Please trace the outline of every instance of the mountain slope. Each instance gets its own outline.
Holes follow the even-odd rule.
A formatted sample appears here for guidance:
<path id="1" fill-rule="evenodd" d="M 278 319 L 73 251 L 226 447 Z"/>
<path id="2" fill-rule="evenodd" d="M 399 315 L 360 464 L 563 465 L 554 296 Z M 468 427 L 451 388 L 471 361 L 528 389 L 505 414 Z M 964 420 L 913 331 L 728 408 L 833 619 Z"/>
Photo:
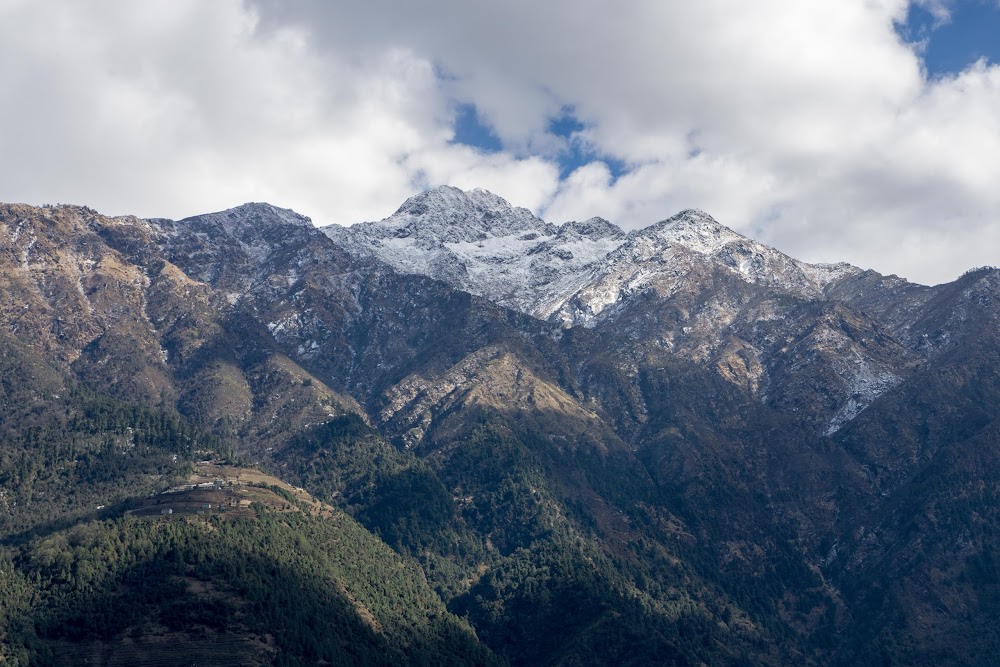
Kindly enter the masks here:
<path id="1" fill-rule="evenodd" d="M 920 357 L 886 331 L 884 323 L 853 307 L 855 291 L 831 300 L 840 285 L 859 279 L 864 272 L 850 265 L 809 265 L 738 234 L 699 211 L 687 211 L 627 235 L 603 220 L 552 226 L 484 191 L 462 192 L 453 188 L 440 188 L 411 198 L 392 216 L 380 222 L 324 229 L 328 236 L 357 257 L 377 257 L 401 271 L 436 277 L 455 287 L 566 327 L 599 327 L 642 356 L 660 350 L 702 363 L 779 409 L 808 418 L 820 432 L 834 432 L 909 372 Z"/>
<path id="2" fill-rule="evenodd" d="M 14 650 L 34 644 L 42 661 L 63 665 L 88 664 L 95 660 L 144 665 L 204 660 L 213 664 L 313 664 L 320 662 L 363 664 L 502 664 L 476 640 L 469 626 L 447 612 L 416 570 L 341 512 L 256 471 L 201 464 L 188 484 L 136 502 L 123 516 L 78 524 L 45 536 L 13 554 L 13 563 L 37 592 L 27 611 L 35 623 L 14 635 Z M 13 611 L 0 601 L 0 618 Z"/>
<path id="3" fill-rule="evenodd" d="M 245 620 L 224 630 L 236 654 L 258 662 L 309 661 L 332 646 L 277 644 L 253 628 L 261 621 L 298 624 L 285 591 L 304 583 L 315 621 L 352 629 L 363 649 L 399 663 L 495 654 L 513 664 L 866 664 L 931 656 L 939 662 L 975 662 L 992 650 L 994 516 L 989 511 L 996 448 L 998 271 L 977 269 L 951 285 L 924 287 L 846 266 L 816 267 L 797 262 L 692 210 L 628 235 L 600 219 L 553 227 L 487 193 L 443 189 L 412 198 L 389 220 L 325 234 L 293 212 L 260 203 L 178 221 L 105 217 L 82 207 L 0 209 L 0 274 L 9 288 L 0 310 L 0 513 L 4 541 L 0 646 L 19 655 L 95 658 L 171 620 L 189 642 L 200 632 L 218 638 L 218 603 Z M 308 490 L 338 509 L 302 511 L 297 494 L 272 480 L 272 507 L 227 518 L 123 516 L 128 498 L 141 505 L 191 473 L 193 462 L 207 457 L 252 463 Z M 85 646 L 59 631 L 123 606 L 133 592 L 143 613 Z M 154 557 L 135 568 L 108 569 L 99 556 L 106 540 Z M 165 605 L 146 605 L 158 584 L 154 572 L 167 573 Z M 387 599 L 353 576 L 376 572 Z M 32 604 L 67 596 L 51 617 Z M 359 562 L 329 569 L 352 545 Z M 293 583 L 274 574 L 290 567 L 308 570 Z M 267 552 L 255 533 L 297 557 Z M 198 560 L 206 552 L 227 565 L 215 570 Z M 949 636 L 973 637 L 965 648 L 949 645 Z M 76 571 L 102 573 L 100 581 L 76 578 Z"/>

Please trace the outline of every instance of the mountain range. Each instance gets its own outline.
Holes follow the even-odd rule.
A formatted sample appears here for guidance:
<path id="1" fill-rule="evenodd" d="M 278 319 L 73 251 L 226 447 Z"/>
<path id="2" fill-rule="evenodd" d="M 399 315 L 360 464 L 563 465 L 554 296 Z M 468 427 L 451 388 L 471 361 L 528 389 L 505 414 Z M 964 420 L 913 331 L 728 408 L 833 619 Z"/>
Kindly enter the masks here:
<path id="1" fill-rule="evenodd" d="M 998 508 L 1000 437 L 1000 269 L 973 269 L 953 283 L 929 287 L 845 264 L 817 265 L 795 260 L 691 209 L 630 233 L 600 218 L 554 226 L 488 192 L 443 187 L 414 196 L 384 221 L 318 228 L 295 212 L 259 203 L 178 221 L 105 216 L 81 206 L 0 205 L 0 614 L 0 659 L 13 663 L 155 662 L 173 646 L 187 658 L 219 661 L 211 647 L 229 641 L 232 664 L 394 663 L 435 664 L 989 664 L 1000 643 L 993 619 L 1000 606 Z M 216 480 L 232 508 L 191 511 L 167 492 L 191 483 L 205 459 L 229 466 Z M 282 590 L 294 580 L 309 614 L 288 612 Z M 175 514 L 147 516 L 151 497 Z"/>

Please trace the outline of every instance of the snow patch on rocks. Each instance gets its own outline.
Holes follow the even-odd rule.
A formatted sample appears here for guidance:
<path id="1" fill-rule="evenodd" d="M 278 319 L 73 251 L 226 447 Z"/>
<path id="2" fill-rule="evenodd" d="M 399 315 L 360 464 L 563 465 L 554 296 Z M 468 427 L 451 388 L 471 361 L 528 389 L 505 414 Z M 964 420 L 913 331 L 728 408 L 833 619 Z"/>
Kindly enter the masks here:
<path id="1" fill-rule="evenodd" d="M 624 242 L 626 235 L 616 225 L 599 218 L 558 226 L 545 222 L 526 209 L 512 206 L 501 197 L 480 189 L 465 192 L 447 185 L 409 198 L 392 216 L 380 221 L 362 223 L 348 227 L 332 225 L 321 230 L 355 256 L 375 257 L 403 273 L 425 275 L 444 281 L 455 287 L 528 314 L 545 317 L 570 294 L 580 289 L 589 279 L 593 267 Z"/>
<path id="2" fill-rule="evenodd" d="M 862 357 L 858 357 L 855 361 L 854 368 L 840 375 L 848 384 L 849 397 L 831 419 L 824 435 L 834 435 L 843 425 L 852 420 L 865 409 L 881 395 L 901 382 L 901 378 L 886 369 L 879 368 Z"/>

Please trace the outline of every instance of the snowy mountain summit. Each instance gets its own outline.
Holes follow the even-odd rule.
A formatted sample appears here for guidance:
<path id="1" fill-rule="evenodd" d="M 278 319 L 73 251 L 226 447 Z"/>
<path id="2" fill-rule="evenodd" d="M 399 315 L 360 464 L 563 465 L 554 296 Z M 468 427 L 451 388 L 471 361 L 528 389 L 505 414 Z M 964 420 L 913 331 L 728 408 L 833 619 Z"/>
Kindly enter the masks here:
<path id="1" fill-rule="evenodd" d="M 501 197 L 482 189 L 475 189 L 468 192 L 449 186 L 443 186 L 408 198 L 394 214 L 375 226 L 380 229 L 391 229 L 398 238 L 411 236 L 425 240 L 454 243 L 479 241 L 491 237 L 502 236 L 544 228 L 546 224 L 525 208 L 513 206 Z"/>
<path id="2" fill-rule="evenodd" d="M 739 273 L 748 282 L 769 284 L 799 291 L 812 296 L 818 295 L 829 283 L 861 270 L 846 263 L 830 264 L 809 264 L 795 260 L 771 247 L 742 235 L 719 223 L 706 213 L 695 209 L 689 209 L 635 233 L 635 237 L 655 237 L 667 245 L 676 245 L 717 261 Z"/>
<path id="3" fill-rule="evenodd" d="M 465 192 L 454 187 L 443 186 L 409 198 L 392 216 L 381 221 L 360 223 L 349 227 L 334 225 L 322 228 L 327 235 L 354 255 L 378 258 L 404 273 L 427 275 L 461 289 L 523 312 L 544 317 L 584 284 L 597 264 L 624 242 L 626 235 L 620 228 L 601 218 L 556 225 L 543 221 L 524 208 L 514 207 L 500 197 L 482 189 Z"/>
<path id="4" fill-rule="evenodd" d="M 796 260 L 767 245 L 746 237 L 721 224 L 701 210 L 689 209 L 642 229 L 631 232 L 623 244 L 605 258 L 593 272 L 588 282 L 545 316 L 568 325 L 592 326 L 603 317 L 609 307 L 622 305 L 632 295 L 652 288 L 665 297 L 686 286 L 691 276 L 703 278 L 714 271 L 732 275 L 739 280 L 792 296 L 809 299 L 821 298 L 829 286 L 842 279 L 862 273 L 861 269 L 847 264 L 810 264 Z"/>
<path id="5" fill-rule="evenodd" d="M 675 216 L 628 234 L 612 223 L 600 218 L 557 225 L 543 221 L 524 208 L 514 207 L 502 198 L 482 189 L 467 191 L 445 185 L 409 198 L 394 214 L 384 220 L 345 227 L 331 224 L 322 231 L 354 255 L 377 258 L 404 273 L 426 275 L 505 306 L 566 325 L 593 326 L 610 305 L 620 305 L 630 295 L 654 285 L 667 292 L 697 265 L 709 264 L 734 273 L 745 281 L 808 297 L 818 297 L 829 283 L 861 271 L 849 265 L 810 265 L 791 258 L 770 247 L 736 233 L 700 210 L 685 210 Z"/>

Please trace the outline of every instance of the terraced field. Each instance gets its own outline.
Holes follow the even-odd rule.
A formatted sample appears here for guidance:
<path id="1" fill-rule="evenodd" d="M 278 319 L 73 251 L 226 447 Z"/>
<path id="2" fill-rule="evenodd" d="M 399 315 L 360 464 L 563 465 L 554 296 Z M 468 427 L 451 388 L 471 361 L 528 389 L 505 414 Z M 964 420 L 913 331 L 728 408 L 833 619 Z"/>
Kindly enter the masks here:
<path id="1" fill-rule="evenodd" d="M 139 517 L 159 517 L 164 520 L 184 516 L 212 516 L 253 518 L 253 505 L 258 504 L 276 511 L 304 511 L 314 516 L 330 515 L 332 509 L 316 500 L 307 492 L 257 470 L 220 465 L 212 462 L 201 462 L 186 483 L 142 500 L 140 507 L 128 510 L 127 514 Z"/>

